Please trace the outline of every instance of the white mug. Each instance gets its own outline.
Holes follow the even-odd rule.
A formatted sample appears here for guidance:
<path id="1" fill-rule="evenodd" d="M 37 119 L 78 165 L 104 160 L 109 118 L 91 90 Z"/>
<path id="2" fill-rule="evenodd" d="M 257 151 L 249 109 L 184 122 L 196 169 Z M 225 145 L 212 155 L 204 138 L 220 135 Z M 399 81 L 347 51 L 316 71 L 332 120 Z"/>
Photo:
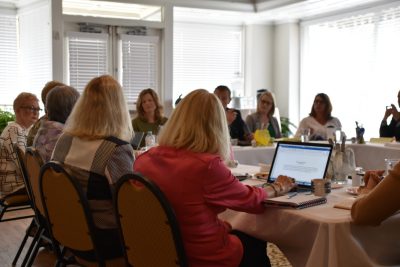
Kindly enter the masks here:
<path id="1" fill-rule="evenodd" d="M 361 186 L 362 179 L 362 175 L 358 175 L 356 171 L 355 170 L 351 173 L 352 179 L 352 186 L 354 187 Z"/>

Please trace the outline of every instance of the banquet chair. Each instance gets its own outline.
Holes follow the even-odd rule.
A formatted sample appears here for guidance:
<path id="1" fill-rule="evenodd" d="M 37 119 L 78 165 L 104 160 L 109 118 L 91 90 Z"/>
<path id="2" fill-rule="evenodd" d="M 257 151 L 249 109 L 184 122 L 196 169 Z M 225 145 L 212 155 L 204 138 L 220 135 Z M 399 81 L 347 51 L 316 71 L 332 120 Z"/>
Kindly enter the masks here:
<path id="1" fill-rule="evenodd" d="M 99 252 L 96 231 L 93 218 L 89 208 L 89 204 L 87 199 L 76 178 L 72 176 L 59 164 L 55 162 L 48 162 L 41 169 L 39 185 L 40 193 L 50 233 L 53 243 L 64 247 L 63 252 L 56 251 L 58 260 L 55 266 L 63 266 L 69 264 L 64 257 L 65 248 L 80 251 L 89 251 L 94 250 L 96 257 L 96 262 L 88 261 L 75 256 L 76 261 L 83 266 L 110 266 L 117 267 L 126 265 L 123 257 L 106 261 Z"/>
<path id="2" fill-rule="evenodd" d="M 21 245 L 24 245 L 29 235 L 33 235 L 33 239 L 25 256 L 22 266 L 26 265 L 31 266 L 36 256 L 41 245 L 45 244 L 52 245 L 53 251 L 59 251 L 59 247 L 55 246 L 52 242 L 49 236 L 49 232 L 46 221 L 44 217 L 45 215 L 42 202 L 40 197 L 39 184 L 40 167 L 43 166 L 43 161 L 40 155 L 36 149 L 32 147 L 27 147 L 25 154 L 25 161 L 22 162 L 26 169 L 25 173 L 27 190 L 31 197 L 32 202 L 32 206 L 35 216 L 33 223 L 34 223 L 33 230 L 28 228 L 27 232 Z M 13 264 L 15 265 L 21 252 L 22 248 L 20 247 L 14 259 Z"/>
<path id="3" fill-rule="evenodd" d="M 121 234 L 121 238 L 124 244 L 126 260 L 130 266 L 141 267 L 154 267 L 161 266 L 166 267 L 179 266 L 184 267 L 188 266 L 185 252 L 177 221 L 174 212 L 167 199 L 155 183 L 137 174 L 126 174 L 117 183 L 116 187 L 115 206 L 117 214 L 117 219 L 120 226 Z"/>
<path id="4" fill-rule="evenodd" d="M 24 219 L 33 217 L 33 215 L 18 215 L 6 218 L 4 218 L 5 214 L 16 214 L 13 212 L 20 210 L 31 209 L 31 204 L 29 196 L 27 191 L 25 185 L 22 185 L 9 194 L 1 198 L 0 199 L 0 222 Z M 14 143 L 13 148 L 16 153 L 17 157 L 16 159 L 17 167 L 20 171 L 21 176 L 24 178 L 24 174 L 25 170 L 20 162 L 22 162 L 24 157 L 24 152 Z M 0 176 L 6 177 L 10 174 L 16 175 L 19 171 L 3 171 L 5 172 L 0 172 Z M 1 151 L 1 145 L 0 148 Z"/>

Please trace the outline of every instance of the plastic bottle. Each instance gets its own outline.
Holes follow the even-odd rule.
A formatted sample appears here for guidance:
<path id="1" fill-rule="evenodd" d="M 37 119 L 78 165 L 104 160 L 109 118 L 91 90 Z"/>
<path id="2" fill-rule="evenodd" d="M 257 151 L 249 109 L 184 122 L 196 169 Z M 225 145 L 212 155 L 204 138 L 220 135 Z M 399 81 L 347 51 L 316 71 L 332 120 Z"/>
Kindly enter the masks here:
<path id="1" fill-rule="evenodd" d="M 154 146 L 155 144 L 155 138 L 153 134 L 152 135 L 152 131 L 148 131 L 146 135 L 145 140 L 146 150 Z"/>

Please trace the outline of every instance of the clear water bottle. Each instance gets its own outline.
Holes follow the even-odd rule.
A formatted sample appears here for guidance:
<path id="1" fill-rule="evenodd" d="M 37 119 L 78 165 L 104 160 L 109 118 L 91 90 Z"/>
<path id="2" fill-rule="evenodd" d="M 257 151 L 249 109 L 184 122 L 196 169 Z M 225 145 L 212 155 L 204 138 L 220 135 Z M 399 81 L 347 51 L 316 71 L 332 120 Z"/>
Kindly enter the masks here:
<path id="1" fill-rule="evenodd" d="M 155 137 L 152 133 L 152 131 L 148 131 L 146 135 L 145 140 L 146 150 L 154 146 L 155 146 Z"/>

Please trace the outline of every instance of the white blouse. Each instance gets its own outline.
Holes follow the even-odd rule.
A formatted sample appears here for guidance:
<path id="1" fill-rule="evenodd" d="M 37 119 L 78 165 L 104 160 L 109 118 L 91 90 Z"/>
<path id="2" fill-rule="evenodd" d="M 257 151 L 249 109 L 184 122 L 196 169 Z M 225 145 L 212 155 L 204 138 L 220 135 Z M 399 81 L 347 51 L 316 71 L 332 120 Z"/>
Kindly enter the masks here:
<path id="1" fill-rule="evenodd" d="M 310 116 L 307 117 L 303 119 L 302 119 L 295 135 L 295 138 L 300 138 L 302 134 L 307 129 L 311 129 L 311 133 L 310 140 L 327 140 L 328 132 L 328 128 L 332 128 L 332 131 L 339 130 L 342 126 L 338 118 L 334 117 L 327 121 L 325 125 L 321 125 L 314 117 Z"/>

